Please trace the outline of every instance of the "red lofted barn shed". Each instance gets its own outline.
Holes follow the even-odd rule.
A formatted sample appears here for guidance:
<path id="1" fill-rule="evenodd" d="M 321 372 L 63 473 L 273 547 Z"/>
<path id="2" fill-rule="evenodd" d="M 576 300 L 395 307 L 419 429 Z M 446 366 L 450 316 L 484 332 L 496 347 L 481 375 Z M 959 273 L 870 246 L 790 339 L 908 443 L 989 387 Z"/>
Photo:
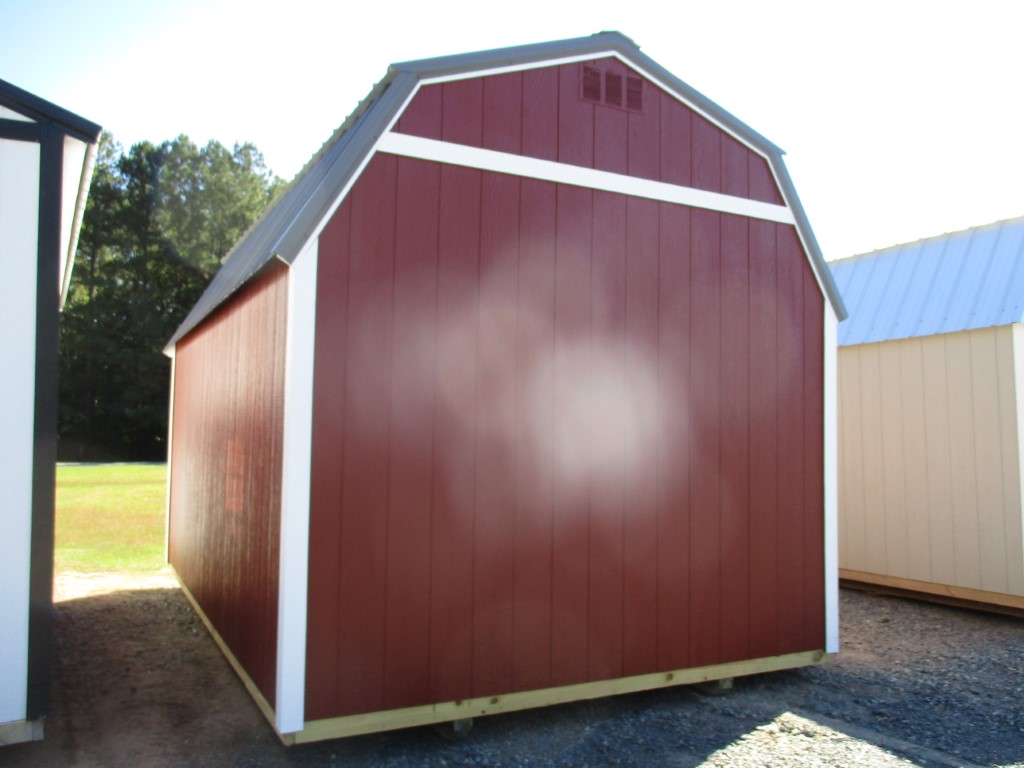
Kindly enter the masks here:
<path id="1" fill-rule="evenodd" d="M 231 255 L 167 348 L 173 356 L 168 559 L 223 649 L 285 742 L 306 741 L 816 663 L 838 647 L 835 541 L 835 326 L 845 312 L 784 167 L 778 148 L 656 64 L 618 32 L 589 37 L 394 65 Z"/>

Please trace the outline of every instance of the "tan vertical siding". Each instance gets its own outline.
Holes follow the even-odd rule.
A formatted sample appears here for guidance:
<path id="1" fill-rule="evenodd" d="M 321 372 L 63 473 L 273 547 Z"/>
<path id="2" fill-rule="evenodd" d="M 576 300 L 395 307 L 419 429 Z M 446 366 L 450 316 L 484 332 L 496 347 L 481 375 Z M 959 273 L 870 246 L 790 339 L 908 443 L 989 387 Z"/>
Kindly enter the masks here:
<path id="1" fill-rule="evenodd" d="M 1014 345 L 1024 348 L 1021 329 L 1007 326 L 841 348 L 839 357 L 841 475 L 840 480 L 840 565 L 843 570 L 999 594 L 1024 596 L 1024 552 L 1021 533 L 1021 457 L 1016 414 L 1023 390 L 1015 373 Z"/>

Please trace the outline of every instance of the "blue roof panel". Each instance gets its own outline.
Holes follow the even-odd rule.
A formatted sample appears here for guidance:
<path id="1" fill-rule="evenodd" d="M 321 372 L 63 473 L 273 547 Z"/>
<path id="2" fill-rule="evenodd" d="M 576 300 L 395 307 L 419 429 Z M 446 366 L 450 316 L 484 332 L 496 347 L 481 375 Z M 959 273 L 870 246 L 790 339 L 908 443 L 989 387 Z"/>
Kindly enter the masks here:
<path id="1" fill-rule="evenodd" d="M 843 346 L 952 332 L 1021 322 L 1024 315 L 1024 217 L 922 240 L 832 262 L 832 273 L 850 313 L 849 318 L 839 327 L 839 344 Z"/>

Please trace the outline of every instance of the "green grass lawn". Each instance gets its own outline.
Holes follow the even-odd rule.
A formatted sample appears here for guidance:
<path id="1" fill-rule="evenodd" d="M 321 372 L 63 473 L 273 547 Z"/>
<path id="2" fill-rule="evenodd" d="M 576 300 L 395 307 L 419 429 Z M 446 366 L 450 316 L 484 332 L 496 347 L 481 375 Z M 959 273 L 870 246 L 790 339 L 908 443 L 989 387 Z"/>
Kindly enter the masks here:
<path id="1" fill-rule="evenodd" d="M 166 465 L 100 464 L 80 466 L 58 466 L 57 471 L 55 549 L 55 571 L 102 571 L 146 572 L 158 570 L 164 566 L 166 484 Z"/>

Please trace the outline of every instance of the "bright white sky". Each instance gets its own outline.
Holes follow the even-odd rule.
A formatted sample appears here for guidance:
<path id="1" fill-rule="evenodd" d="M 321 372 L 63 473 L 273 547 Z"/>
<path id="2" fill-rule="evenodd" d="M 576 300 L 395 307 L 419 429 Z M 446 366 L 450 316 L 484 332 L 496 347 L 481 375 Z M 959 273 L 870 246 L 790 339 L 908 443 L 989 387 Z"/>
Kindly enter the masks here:
<path id="1" fill-rule="evenodd" d="M 159 142 L 184 132 L 198 143 L 252 141 L 261 149 L 271 170 L 291 179 L 393 62 L 578 36 L 614 29 L 631 37 L 649 56 L 787 151 L 787 165 L 826 257 L 832 259 L 1024 213 L 1024 4 L 1015 0 L 859 0 L 855 2 L 685 0 L 657 3 L 644 0 L 517 0 L 511 3 L 450 1 L 288 0 L 271 4 L 253 0 L 0 0 L 0 77 L 104 126 L 125 146 L 143 139 Z"/>

